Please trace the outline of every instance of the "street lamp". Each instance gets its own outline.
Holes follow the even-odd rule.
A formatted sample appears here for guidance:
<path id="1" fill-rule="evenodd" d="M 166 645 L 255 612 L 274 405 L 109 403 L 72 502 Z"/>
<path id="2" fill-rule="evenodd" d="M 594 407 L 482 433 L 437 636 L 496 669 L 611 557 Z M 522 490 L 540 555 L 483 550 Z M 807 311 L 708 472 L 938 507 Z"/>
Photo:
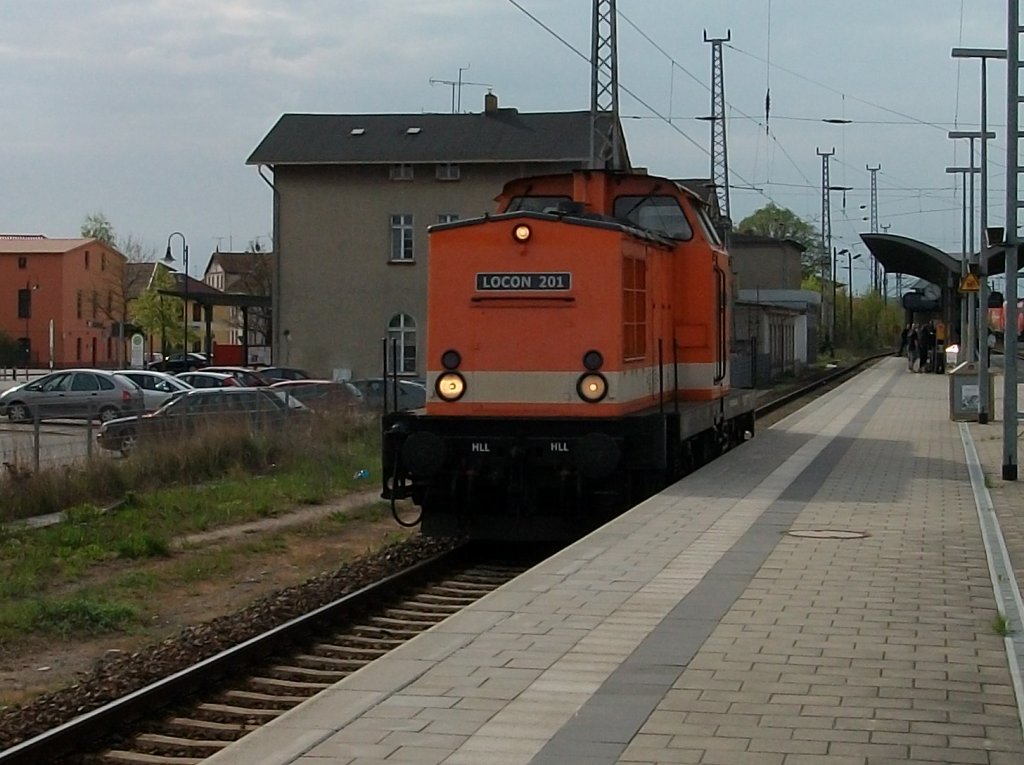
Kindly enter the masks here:
<path id="1" fill-rule="evenodd" d="M 861 258 L 861 253 L 854 255 L 847 249 L 848 263 L 848 296 L 849 318 L 849 324 L 848 329 L 851 340 L 853 335 L 853 295 L 852 272 L 852 261 Z"/>
<path id="2" fill-rule="evenodd" d="M 988 169 L 987 142 L 989 138 L 994 138 L 995 134 L 988 131 L 987 114 L 987 63 L 989 58 L 1006 60 L 1008 56 L 1007 49 L 975 48 L 959 48 L 952 48 L 951 54 L 953 58 L 978 58 L 981 63 L 981 122 L 979 131 L 970 133 L 973 165 L 973 141 L 975 137 L 980 138 L 981 150 L 981 200 L 980 227 L 983 239 L 988 226 Z M 987 310 L 988 296 L 988 257 L 986 243 L 982 242 L 979 247 L 979 265 L 980 289 L 976 306 L 979 314 L 977 340 L 979 367 L 978 381 L 979 385 L 979 424 L 988 423 L 990 409 L 993 404 L 988 399 L 989 372 L 987 354 L 987 322 L 984 317 Z M 972 251 L 976 243 L 972 242 Z"/>
<path id="3" fill-rule="evenodd" d="M 183 354 L 183 359 L 187 359 L 188 347 L 188 330 L 189 326 L 188 305 L 188 246 L 185 237 L 181 232 L 176 231 L 169 235 L 166 252 L 163 262 L 168 265 L 174 263 L 175 259 L 172 254 L 171 249 L 171 239 L 175 236 L 181 237 L 183 267 L 184 271 L 183 286 L 184 303 L 183 344 L 182 350 Z"/>

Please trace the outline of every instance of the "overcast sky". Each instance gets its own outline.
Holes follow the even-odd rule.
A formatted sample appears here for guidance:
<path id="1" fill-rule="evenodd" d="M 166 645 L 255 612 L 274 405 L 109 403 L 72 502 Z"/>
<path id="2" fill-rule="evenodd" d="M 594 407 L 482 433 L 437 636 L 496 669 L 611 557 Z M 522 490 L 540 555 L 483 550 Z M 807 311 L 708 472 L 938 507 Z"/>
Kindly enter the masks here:
<path id="1" fill-rule="evenodd" d="M 590 55 L 591 0 L 17 0 L 0 0 L 0 233 L 40 233 L 52 237 L 76 236 L 88 213 L 105 214 L 121 237 L 131 235 L 161 257 L 171 231 L 181 231 L 189 242 L 191 273 L 199 277 L 213 249 L 242 249 L 259 237 L 266 246 L 272 231 L 270 190 L 245 160 L 283 113 L 408 113 L 452 111 L 453 87 L 435 80 L 461 80 L 461 110 L 480 112 L 487 89 L 521 111 L 588 110 L 590 65 L 572 49 Z M 1007 0 L 618 0 L 620 105 L 632 161 L 655 174 L 678 177 L 710 176 L 710 123 L 695 119 L 710 113 L 710 48 L 702 37 L 732 35 L 724 53 L 733 218 L 738 221 L 770 200 L 820 224 L 822 151 L 832 151 L 831 184 L 853 189 L 832 195 L 832 229 L 836 247 L 858 245 L 870 189 L 866 165 L 879 166 L 879 223 L 948 251 L 960 251 L 962 193 L 945 167 L 969 162 L 967 142 L 947 139 L 948 129 L 978 130 L 980 111 L 980 63 L 950 58 L 955 46 L 1005 48 Z M 1005 65 L 989 65 L 989 121 L 998 138 L 990 144 L 990 223 L 1002 224 L 1005 182 Z M 765 94 L 770 87 L 771 109 L 765 121 Z M 822 119 L 851 120 L 841 126 Z"/>

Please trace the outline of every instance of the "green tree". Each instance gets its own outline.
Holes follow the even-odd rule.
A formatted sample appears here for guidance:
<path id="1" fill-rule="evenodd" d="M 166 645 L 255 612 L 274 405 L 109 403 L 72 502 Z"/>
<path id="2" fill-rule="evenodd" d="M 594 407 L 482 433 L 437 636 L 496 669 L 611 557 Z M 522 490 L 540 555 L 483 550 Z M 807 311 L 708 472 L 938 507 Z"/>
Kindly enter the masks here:
<path id="1" fill-rule="evenodd" d="M 822 253 L 822 249 L 819 230 L 792 211 L 770 202 L 739 222 L 736 229 L 739 233 L 755 234 L 780 239 L 790 239 L 805 247 L 801 264 L 803 278 L 819 278 L 822 267 L 830 262 L 826 254 Z"/>
<path id="2" fill-rule="evenodd" d="M 183 303 L 182 299 L 163 294 L 161 290 L 173 290 L 176 281 L 167 269 L 158 267 L 150 284 L 132 303 L 130 320 L 145 331 L 148 336 L 161 339 L 161 352 L 167 347 L 183 347 L 182 336 L 184 329 L 182 321 Z"/>
<path id="3" fill-rule="evenodd" d="M 103 213 L 97 212 L 88 214 L 80 229 L 80 233 L 83 238 L 96 239 L 113 248 L 119 250 L 117 236 L 112 224 Z"/>

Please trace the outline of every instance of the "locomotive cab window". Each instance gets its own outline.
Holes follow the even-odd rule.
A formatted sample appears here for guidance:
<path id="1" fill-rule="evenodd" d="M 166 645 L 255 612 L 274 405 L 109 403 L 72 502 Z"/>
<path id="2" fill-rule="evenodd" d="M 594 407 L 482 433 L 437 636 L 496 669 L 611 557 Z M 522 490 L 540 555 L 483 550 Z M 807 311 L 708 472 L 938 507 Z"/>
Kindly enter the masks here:
<path id="1" fill-rule="evenodd" d="M 687 241 L 693 237 L 693 230 L 676 197 L 648 195 L 644 196 L 621 196 L 616 198 L 614 206 L 614 217 L 626 220 L 641 228 L 678 240 Z"/>
<path id="2" fill-rule="evenodd" d="M 573 204 L 570 196 L 518 196 L 512 198 L 506 212 L 531 211 L 529 212 L 554 212 Z"/>
<path id="3" fill-rule="evenodd" d="M 701 228 L 704 233 L 705 237 L 711 244 L 722 245 L 722 241 L 706 208 L 700 206 L 697 210 L 697 215 Z"/>

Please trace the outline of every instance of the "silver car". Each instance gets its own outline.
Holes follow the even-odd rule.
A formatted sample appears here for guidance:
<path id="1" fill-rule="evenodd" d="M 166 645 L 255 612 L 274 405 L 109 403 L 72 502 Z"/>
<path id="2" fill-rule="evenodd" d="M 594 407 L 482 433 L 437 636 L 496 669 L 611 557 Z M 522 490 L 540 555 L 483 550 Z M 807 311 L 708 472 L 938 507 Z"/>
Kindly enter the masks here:
<path id="1" fill-rule="evenodd" d="M 13 387 L 0 394 L 0 416 L 6 415 L 12 422 L 28 422 L 34 419 L 98 419 L 103 421 L 143 412 L 145 408 L 143 392 L 133 381 L 106 371 L 91 369 L 72 369 L 51 373 Z"/>
<path id="2" fill-rule="evenodd" d="M 122 370 L 115 370 L 114 374 L 125 377 L 137 384 L 143 391 L 146 411 L 153 411 L 163 404 L 172 394 L 182 391 L 190 390 L 194 387 L 174 376 L 166 373 L 151 370 L 126 369 Z"/>

